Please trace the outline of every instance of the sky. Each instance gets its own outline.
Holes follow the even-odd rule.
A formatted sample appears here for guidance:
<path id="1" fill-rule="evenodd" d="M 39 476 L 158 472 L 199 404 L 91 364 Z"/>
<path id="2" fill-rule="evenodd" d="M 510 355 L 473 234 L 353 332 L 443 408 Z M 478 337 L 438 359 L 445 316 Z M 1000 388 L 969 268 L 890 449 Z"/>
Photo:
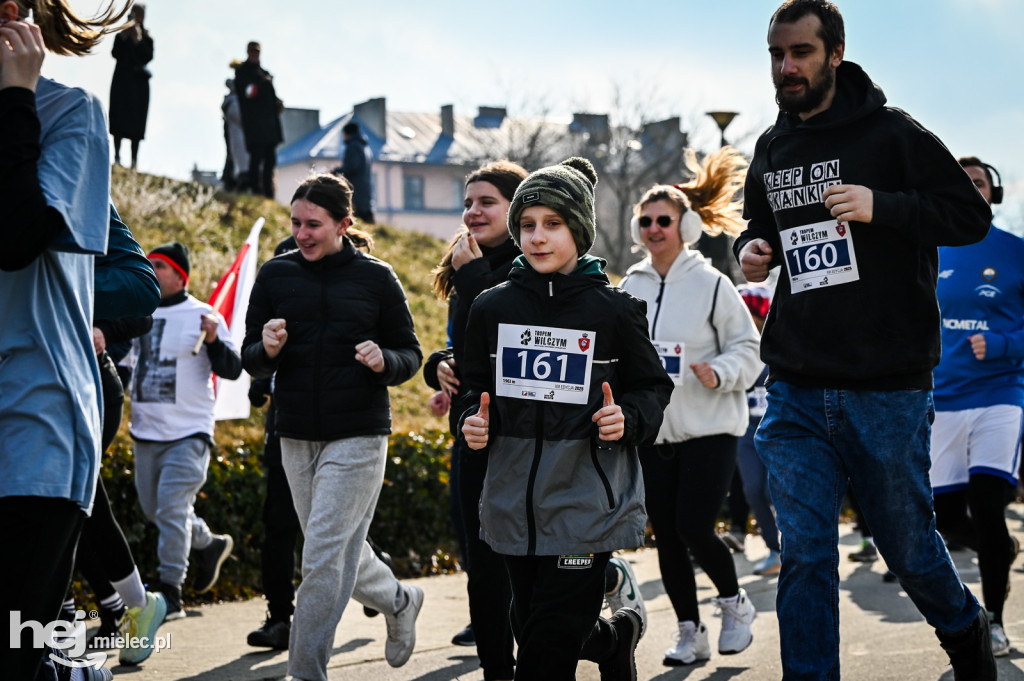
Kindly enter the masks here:
<path id="1" fill-rule="evenodd" d="M 277 94 L 289 107 L 319 109 L 322 125 L 350 111 L 353 105 L 374 97 L 386 97 L 389 111 L 435 112 L 452 103 L 457 114 L 475 115 L 478 106 L 507 106 L 511 116 L 547 115 L 567 120 L 574 111 L 635 117 L 640 110 L 649 121 L 679 115 L 693 147 L 708 151 L 718 147 L 719 129 L 704 112 L 729 109 L 740 113 L 725 134 L 741 151 L 751 154 L 756 137 L 776 116 L 766 41 L 768 19 L 781 0 L 670 0 L 658 4 L 604 0 L 523 0 L 490 4 L 477 1 L 342 0 L 148 0 L 146 23 L 155 43 L 147 135 L 140 148 L 139 171 L 187 180 L 193 167 L 220 172 L 225 156 L 220 106 L 231 59 L 244 59 L 247 41 L 262 43 L 262 65 L 274 75 Z M 1024 23 L 1022 0 L 839 0 L 846 24 L 846 59 L 860 64 L 886 94 L 890 105 L 904 109 L 945 143 L 954 155 L 976 155 L 999 169 L 1006 189 L 1006 203 L 996 209 L 997 223 L 1024 234 L 1024 44 L 1018 31 Z M 46 56 L 43 75 L 96 92 L 106 106 L 114 63 L 109 36 L 89 57 Z M 69 0 L 75 10 L 90 15 L 104 3 L 99 0 Z"/>

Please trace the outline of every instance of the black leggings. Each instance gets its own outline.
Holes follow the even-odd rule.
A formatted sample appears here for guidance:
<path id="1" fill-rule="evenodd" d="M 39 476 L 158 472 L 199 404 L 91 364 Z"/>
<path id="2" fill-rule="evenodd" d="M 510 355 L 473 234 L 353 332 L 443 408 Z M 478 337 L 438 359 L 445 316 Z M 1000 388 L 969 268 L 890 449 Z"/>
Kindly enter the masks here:
<path id="1" fill-rule="evenodd" d="M 84 522 L 75 565 L 91 586 L 98 602 L 116 593 L 110 581 L 119 581 L 131 575 L 135 569 L 135 563 L 129 546 L 112 512 L 102 477 L 98 476 L 93 512 Z M 101 451 L 105 452 L 112 442 L 120 425 L 124 400 L 124 392 L 114 364 L 105 352 L 98 356 L 102 390 L 102 413 L 103 417 Z"/>
<path id="2" fill-rule="evenodd" d="M 655 537 L 663 583 L 679 621 L 699 622 L 696 580 L 688 549 L 718 589 L 719 597 L 730 597 L 738 594 L 738 582 L 731 552 L 715 532 L 716 521 L 728 491 L 736 465 L 737 437 L 728 435 L 715 435 L 681 442 L 640 448 L 640 457 L 646 491 L 646 507 Z"/>
<path id="3" fill-rule="evenodd" d="M 985 608 L 993 613 L 993 622 L 1001 623 L 1011 562 L 1014 556 L 1012 542 L 1005 521 L 1005 508 L 1015 490 L 1004 478 L 983 474 L 972 474 L 969 478 L 968 489 L 934 495 L 937 529 L 951 542 L 964 545 L 977 552 Z"/>
<path id="4" fill-rule="evenodd" d="M 459 457 L 459 495 L 466 538 L 468 591 L 471 621 L 476 641 L 477 652 L 486 681 L 512 678 L 515 661 L 513 654 L 513 635 L 510 620 L 512 590 L 505 560 L 480 538 L 479 503 L 487 467 L 487 456 L 457 443 L 453 448 L 453 456 Z"/>

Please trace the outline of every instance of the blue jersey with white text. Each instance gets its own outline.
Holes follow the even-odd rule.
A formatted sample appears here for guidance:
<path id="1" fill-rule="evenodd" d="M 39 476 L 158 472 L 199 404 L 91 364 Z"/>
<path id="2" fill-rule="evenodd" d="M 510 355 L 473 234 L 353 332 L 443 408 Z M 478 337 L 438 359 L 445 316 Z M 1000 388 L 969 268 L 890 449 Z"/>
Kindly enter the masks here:
<path id="1" fill-rule="evenodd" d="M 940 248 L 937 296 L 940 308 L 942 353 L 941 360 L 934 372 L 934 398 L 937 411 L 950 411 L 1004 404 L 1024 405 L 1024 239 L 993 226 L 984 240 L 972 245 Z M 984 333 L 986 344 L 985 360 L 976 359 L 971 347 L 970 336 Z"/>

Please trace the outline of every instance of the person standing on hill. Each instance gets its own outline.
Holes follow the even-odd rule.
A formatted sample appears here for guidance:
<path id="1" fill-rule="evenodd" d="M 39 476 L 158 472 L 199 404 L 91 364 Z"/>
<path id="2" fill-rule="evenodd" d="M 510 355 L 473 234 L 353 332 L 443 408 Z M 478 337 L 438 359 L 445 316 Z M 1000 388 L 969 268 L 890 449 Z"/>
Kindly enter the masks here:
<path id="1" fill-rule="evenodd" d="M 363 223 L 372 225 L 375 221 L 372 209 L 372 175 L 371 171 L 373 156 L 366 138 L 362 133 L 359 124 L 353 120 L 342 127 L 344 146 L 342 164 L 331 172 L 344 176 L 353 188 L 353 202 L 354 216 Z"/>
<path id="2" fill-rule="evenodd" d="M 238 66 L 235 77 L 235 89 L 238 97 L 246 145 L 250 158 L 247 180 L 251 189 L 269 198 L 274 198 L 274 172 L 276 164 L 276 147 L 284 139 L 279 116 L 283 105 L 277 97 L 272 75 L 260 65 L 261 45 L 254 41 L 247 44 L 247 60 Z"/>
<path id="3" fill-rule="evenodd" d="M 153 39 L 144 26 L 146 7 L 141 3 L 136 3 L 132 6 L 129 25 L 114 37 L 112 55 L 117 62 L 111 84 L 109 110 L 109 129 L 114 138 L 114 163 L 121 164 L 120 151 L 123 138 L 129 139 L 131 147 L 131 169 L 137 168 L 139 145 L 145 134 L 149 106 L 151 73 L 147 66 L 154 56 Z"/>

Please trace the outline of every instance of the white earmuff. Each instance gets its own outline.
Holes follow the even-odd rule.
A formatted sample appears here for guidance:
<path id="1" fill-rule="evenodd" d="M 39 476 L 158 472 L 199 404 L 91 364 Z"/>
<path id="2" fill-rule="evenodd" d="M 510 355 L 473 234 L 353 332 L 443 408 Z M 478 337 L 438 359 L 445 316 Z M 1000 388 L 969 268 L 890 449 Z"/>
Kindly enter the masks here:
<path id="1" fill-rule="evenodd" d="M 682 215 L 680 222 L 680 237 L 682 242 L 687 245 L 695 243 L 700 237 L 703 230 L 703 222 L 697 213 L 691 208 Z"/>
<path id="2" fill-rule="evenodd" d="M 688 245 L 696 242 L 700 237 L 703 230 L 703 223 L 696 211 L 689 209 L 683 213 L 680 223 L 680 238 L 683 243 Z M 640 246 L 645 246 L 640 233 L 639 216 L 634 215 L 630 222 L 630 232 L 633 242 Z"/>
<path id="3" fill-rule="evenodd" d="M 644 246 L 640 233 L 639 220 L 639 216 L 634 215 L 630 222 L 630 233 L 634 243 L 639 246 Z"/>

